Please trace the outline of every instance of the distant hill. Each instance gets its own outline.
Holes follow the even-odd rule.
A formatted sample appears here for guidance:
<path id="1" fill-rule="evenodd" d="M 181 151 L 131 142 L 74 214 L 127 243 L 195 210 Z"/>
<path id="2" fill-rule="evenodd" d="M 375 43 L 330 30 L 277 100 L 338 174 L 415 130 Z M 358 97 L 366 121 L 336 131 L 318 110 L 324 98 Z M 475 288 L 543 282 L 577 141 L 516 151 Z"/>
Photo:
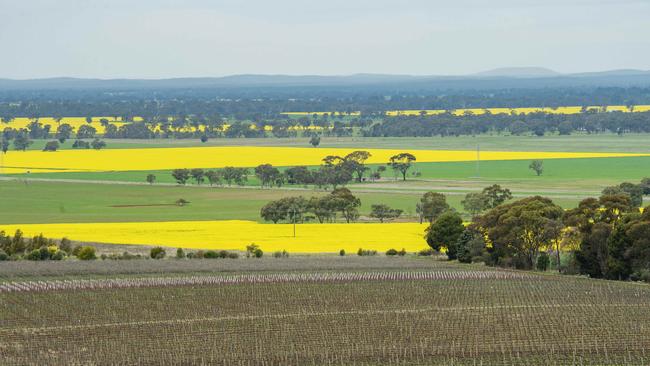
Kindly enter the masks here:
<path id="1" fill-rule="evenodd" d="M 292 88 L 340 90 L 344 89 L 348 91 L 359 90 L 365 93 L 447 90 L 475 90 L 519 88 L 614 87 L 627 87 L 631 86 L 650 87 L 650 71 L 634 70 L 618 70 L 572 74 L 561 74 L 549 69 L 537 67 L 516 67 L 491 70 L 471 75 L 452 76 L 430 75 L 355 74 L 334 76 L 312 75 L 262 75 L 250 74 L 221 77 L 174 78 L 166 79 L 89 79 L 68 77 L 24 80 L 0 79 L 0 91 L 7 93 L 14 91 L 37 91 L 50 90 L 73 91 L 94 90 L 117 91 L 150 90 L 219 90 L 232 91 L 237 89 L 257 91 L 257 89 L 286 91 Z"/>
<path id="2" fill-rule="evenodd" d="M 554 71 L 550 69 L 539 67 L 513 67 L 509 68 L 500 68 L 477 73 L 472 76 L 481 77 L 502 77 L 525 78 L 554 77 L 561 76 L 562 74 L 558 72 Z"/>

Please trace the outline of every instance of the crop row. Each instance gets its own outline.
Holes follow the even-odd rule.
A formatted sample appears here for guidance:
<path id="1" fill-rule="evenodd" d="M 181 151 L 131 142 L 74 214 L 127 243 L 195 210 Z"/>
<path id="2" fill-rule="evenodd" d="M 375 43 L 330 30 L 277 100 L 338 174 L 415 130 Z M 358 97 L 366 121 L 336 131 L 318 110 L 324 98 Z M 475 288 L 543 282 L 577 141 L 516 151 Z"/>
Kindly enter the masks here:
<path id="1" fill-rule="evenodd" d="M 307 273 L 251 274 L 208 276 L 129 278 L 86 279 L 24 281 L 0 283 L 0 293 L 15 292 L 103 289 L 178 286 L 201 285 L 221 285 L 251 283 L 329 282 L 370 281 L 439 280 L 468 280 L 497 279 L 508 280 L 526 278 L 531 276 L 522 273 L 503 271 L 413 271 L 409 272 L 367 272 L 351 273 L 347 272 Z"/>

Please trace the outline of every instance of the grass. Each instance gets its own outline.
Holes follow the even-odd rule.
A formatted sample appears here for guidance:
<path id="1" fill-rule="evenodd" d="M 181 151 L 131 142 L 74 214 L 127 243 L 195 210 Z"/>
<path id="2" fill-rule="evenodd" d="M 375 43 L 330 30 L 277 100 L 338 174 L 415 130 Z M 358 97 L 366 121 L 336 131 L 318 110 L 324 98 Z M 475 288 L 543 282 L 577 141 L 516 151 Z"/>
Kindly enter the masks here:
<path id="1" fill-rule="evenodd" d="M 300 195 L 307 196 L 328 194 L 323 191 L 300 191 L 230 188 L 204 188 L 172 186 L 136 186 L 130 185 L 39 182 L 0 181 L 0 198 L 4 207 L 11 207 L 11 210 L 0 210 L 0 224 L 39 223 L 110 222 L 220 220 L 243 220 L 260 221 L 259 210 L 268 201 L 291 195 Z M 361 213 L 368 215 L 371 203 L 384 203 L 396 208 L 404 209 L 406 215 L 415 213 L 415 205 L 420 196 L 420 193 L 379 193 L 357 193 L 362 201 Z M 188 206 L 182 207 L 172 205 L 179 197 L 191 202 Z M 448 197 L 452 205 L 459 207 L 461 196 Z M 117 205 L 134 205 L 131 207 L 113 207 Z M 170 206 L 146 206 L 168 204 Z"/>

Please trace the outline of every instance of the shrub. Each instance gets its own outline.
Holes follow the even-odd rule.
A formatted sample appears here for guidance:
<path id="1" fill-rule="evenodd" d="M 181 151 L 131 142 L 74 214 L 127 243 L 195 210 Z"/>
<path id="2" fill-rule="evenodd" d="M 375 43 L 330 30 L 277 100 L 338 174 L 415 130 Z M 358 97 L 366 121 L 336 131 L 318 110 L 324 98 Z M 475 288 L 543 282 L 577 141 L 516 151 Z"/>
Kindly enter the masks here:
<path id="1" fill-rule="evenodd" d="M 37 261 L 41 260 L 41 256 L 40 251 L 39 249 L 35 249 L 25 255 L 24 258 L 24 259 L 33 261 Z"/>
<path id="2" fill-rule="evenodd" d="M 289 257 L 289 253 L 285 250 L 281 250 L 283 251 L 277 251 L 273 253 L 273 257 L 276 258 L 287 258 Z"/>
<path id="3" fill-rule="evenodd" d="M 182 248 L 178 248 L 176 252 L 176 258 L 178 259 L 182 259 L 186 257 L 185 253 Z"/>
<path id="4" fill-rule="evenodd" d="M 59 250 L 54 253 L 55 254 L 50 255 L 50 260 L 63 260 L 65 257 L 65 252 Z"/>
<path id="5" fill-rule="evenodd" d="M 263 252 L 260 248 L 256 249 L 253 253 L 254 257 L 257 258 L 261 258 L 263 256 Z"/>
<path id="6" fill-rule="evenodd" d="M 346 251 L 343 249 L 342 248 L 339 252 L 339 256 L 344 256 L 346 255 Z"/>
<path id="7" fill-rule="evenodd" d="M 163 259 L 166 255 L 166 250 L 161 247 L 155 247 L 150 250 L 150 257 L 154 259 Z"/>
<path id="8" fill-rule="evenodd" d="M 9 260 L 9 256 L 2 250 L 0 248 L 0 261 L 5 261 Z"/>
<path id="9" fill-rule="evenodd" d="M 220 258 L 220 257 L 219 253 L 213 250 L 208 250 L 203 254 L 203 258 L 208 259 L 213 259 Z"/>
<path id="10" fill-rule="evenodd" d="M 431 248 L 421 249 L 417 254 L 419 256 L 431 256 L 436 252 Z"/>
<path id="11" fill-rule="evenodd" d="M 228 252 L 227 258 L 231 259 L 235 259 L 239 258 L 239 254 L 235 252 Z"/>
<path id="12" fill-rule="evenodd" d="M 550 259 L 547 253 L 543 252 L 538 256 L 536 266 L 539 271 L 546 271 L 548 268 L 550 263 Z"/>
<path id="13" fill-rule="evenodd" d="M 406 251 L 403 247 L 401 250 L 397 252 L 397 255 L 400 256 L 404 256 L 406 255 Z"/>
<path id="14" fill-rule="evenodd" d="M 72 250 L 72 243 L 68 238 L 64 237 L 60 240 L 59 247 L 59 249 L 63 251 L 67 254 L 71 254 Z"/>
<path id="15" fill-rule="evenodd" d="M 359 256 L 374 256 L 378 253 L 377 252 L 376 250 L 365 250 L 361 248 L 360 247 L 356 254 Z"/>
<path id="16" fill-rule="evenodd" d="M 95 248 L 91 246 L 84 246 L 80 247 L 74 248 L 76 249 L 79 248 L 76 255 L 78 259 L 83 260 L 94 260 L 97 258 Z"/>
<path id="17" fill-rule="evenodd" d="M 398 255 L 398 251 L 396 249 L 392 249 L 392 248 L 388 250 L 387 250 L 385 254 L 387 255 L 385 256 L 394 256 Z"/>

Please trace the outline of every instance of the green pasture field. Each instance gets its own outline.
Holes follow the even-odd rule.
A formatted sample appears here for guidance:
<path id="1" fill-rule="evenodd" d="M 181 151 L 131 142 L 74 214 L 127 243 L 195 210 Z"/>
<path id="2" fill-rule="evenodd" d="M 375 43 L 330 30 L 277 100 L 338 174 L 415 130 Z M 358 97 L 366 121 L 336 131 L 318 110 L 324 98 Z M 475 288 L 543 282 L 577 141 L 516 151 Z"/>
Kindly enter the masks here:
<path id="1" fill-rule="evenodd" d="M 618 184 L 624 181 L 637 182 L 650 175 L 650 157 L 625 157 L 616 158 L 548 159 L 544 161 L 544 172 L 540 177 L 528 168 L 530 160 L 487 161 L 471 162 L 416 163 L 411 173 L 418 172 L 420 176 L 409 176 L 407 182 L 398 182 L 392 170 L 385 171 L 381 182 L 363 184 L 363 188 L 392 188 L 425 190 L 434 188 L 445 192 L 445 185 L 451 188 L 464 187 L 461 191 L 474 191 L 491 184 L 497 183 L 515 189 L 521 193 L 540 194 L 557 192 L 572 193 L 583 196 L 598 194 L 604 187 Z M 176 184 L 169 170 L 151 171 L 89 172 L 37 173 L 6 175 L 7 177 L 26 178 L 81 180 L 127 182 L 145 182 L 147 174 L 155 174 L 157 184 Z M 246 186 L 259 186 L 259 182 L 251 169 Z M 370 165 L 373 170 L 379 165 Z"/>

